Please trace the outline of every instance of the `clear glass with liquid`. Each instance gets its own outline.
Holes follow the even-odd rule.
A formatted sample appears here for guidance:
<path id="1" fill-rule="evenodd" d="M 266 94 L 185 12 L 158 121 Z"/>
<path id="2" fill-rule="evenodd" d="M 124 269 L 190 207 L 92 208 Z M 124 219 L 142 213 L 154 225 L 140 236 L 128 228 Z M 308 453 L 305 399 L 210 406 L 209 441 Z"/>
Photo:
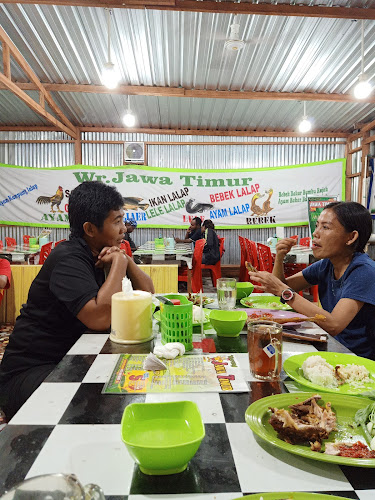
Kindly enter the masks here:
<path id="1" fill-rule="evenodd" d="M 219 278 L 217 281 L 217 290 L 218 304 L 220 309 L 225 310 L 231 310 L 235 308 L 236 302 L 237 293 L 236 284 L 236 278 Z"/>

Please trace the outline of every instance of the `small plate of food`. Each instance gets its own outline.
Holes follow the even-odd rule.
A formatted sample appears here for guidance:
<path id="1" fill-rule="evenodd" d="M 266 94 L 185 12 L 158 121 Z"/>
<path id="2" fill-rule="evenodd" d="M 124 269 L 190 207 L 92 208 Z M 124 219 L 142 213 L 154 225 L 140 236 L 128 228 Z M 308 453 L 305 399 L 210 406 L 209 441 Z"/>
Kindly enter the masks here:
<path id="1" fill-rule="evenodd" d="M 280 297 L 274 296 L 251 296 L 246 298 L 241 299 L 240 302 L 245 307 L 261 309 L 280 310 L 290 311 L 293 309 L 287 304 L 282 304 L 280 301 Z"/>
<path id="2" fill-rule="evenodd" d="M 371 440 L 364 430 L 370 409 L 374 406 L 374 402 L 367 398 L 350 396 L 341 394 L 291 393 L 265 397 L 256 401 L 247 408 L 245 415 L 245 419 L 251 430 L 261 438 L 271 445 L 268 449 L 271 454 L 275 446 L 285 451 L 310 459 L 341 465 L 375 468 L 375 452 L 370 447 Z"/>
<path id="3" fill-rule="evenodd" d="M 310 317 L 297 313 L 293 311 L 280 311 L 268 309 L 250 309 L 247 311 L 248 317 L 248 321 L 255 320 L 264 320 L 273 321 L 286 326 L 300 327 L 302 323 L 306 321 L 311 321 L 315 318 Z"/>
<path id="4" fill-rule="evenodd" d="M 195 294 L 193 294 L 189 293 L 187 299 L 193 303 L 193 305 L 200 306 L 201 297 L 199 293 Z M 202 297 L 202 305 L 203 307 L 209 304 L 212 304 L 215 300 L 214 298 L 210 298 L 204 295 Z"/>
<path id="5" fill-rule="evenodd" d="M 365 358 L 342 353 L 324 352 L 320 352 L 315 354 L 309 353 L 304 353 L 292 356 L 285 360 L 283 367 L 288 376 L 304 386 L 313 389 L 321 391 L 352 395 L 357 395 L 375 390 L 375 361 Z"/>

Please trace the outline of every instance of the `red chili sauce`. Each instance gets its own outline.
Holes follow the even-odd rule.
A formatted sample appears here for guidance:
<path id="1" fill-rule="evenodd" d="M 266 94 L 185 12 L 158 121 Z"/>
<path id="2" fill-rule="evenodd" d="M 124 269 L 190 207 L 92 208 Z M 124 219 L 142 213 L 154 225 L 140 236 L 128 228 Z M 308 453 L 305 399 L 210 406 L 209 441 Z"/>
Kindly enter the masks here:
<path id="1" fill-rule="evenodd" d="M 366 445 L 359 441 L 350 446 L 344 445 L 340 445 L 339 448 L 340 452 L 339 455 L 344 457 L 357 458 L 375 458 L 375 451 L 370 450 Z"/>
<path id="2" fill-rule="evenodd" d="M 272 320 L 273 320 L 273 315 L 271 313 L 267 313 L 261 314 L 253 313 L 249 315 L 250 320 L 251 319 L 266 318 Z"/>

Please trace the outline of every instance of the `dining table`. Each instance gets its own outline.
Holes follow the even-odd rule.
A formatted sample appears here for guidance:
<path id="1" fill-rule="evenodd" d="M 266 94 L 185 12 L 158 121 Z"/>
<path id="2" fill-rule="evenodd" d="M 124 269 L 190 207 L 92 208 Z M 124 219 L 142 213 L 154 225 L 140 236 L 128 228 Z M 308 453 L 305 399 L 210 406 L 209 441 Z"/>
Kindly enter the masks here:
<path id="1" fill-rule="evenodd" d="M 27 245 L 16 245 L 14 246 L 6 246 L 0 249 L 0 258 L 5 258 L 12 263 L 19 262 L 25 262 L 29 263 L 30 257 L 38 254 L 40 250 L 39 246 L 34 247 Z"/>
<path id="2" fill-rule="evenodd" d="M 375 498 L 375 475 L 374 470 L 355 466 L 342 466 L 292 454 L 255 435 L 245 421 L 245 412 L 252 403 L 270 395 L 294 393 L 302 390 L 282 371 L 280 380 L 262 381 L 255 379 L 249 369 L 246 329 L 234 338 L 219 337 L 209 325 L 205 327 L 203 336 L 188 356 L 199 356 L 209 351 L 219 357 L 230 353 L 235 359 L 246 387 L 239 392 L 177 392 L 106 394 L 103 390 L 121 354 L 148 354 L 160 341 L 159 323 L 154 319 L 153 324 L 154 339 L 144 343 L 129 345 L 115 343 L 110 340 L 108 332 L 88 332 L 82 335 L 52 372 L 20 409 L 0 433 L 1 464 L 0 471 L 0 494 L 27 478 L 50 473 L 74 473 L 82 484 L 95 483 L 102 487 L 106 500 L 156 500 L 160 499 L 187 500 L 235 500 L 247 495 L 274 492 L 272 499 L 287 498 L 276 492 L 307 492 L 324 493 L 350 499 L 369 500 Z M 121 439 L 121 418 L 126 407 L 133 403 L 179 401 L 190 400 L 198 405 L 205 427 L 205 436 L 197 452 L 184 472 L 163 476 L 143 474 L 130 456 Z M 352 353 L 328 334 L 326 342 L 283 340 L 283 361 L 296 354 L 325 352 Z M 215 309 L 217 301 L 206 307 Z M 216 295 L 206 294 L 210 300 Z"/>
<path id="3" fill-rule="evenodd" d="M 191 282 L 192 260 L 194 249 L 192 243 L 175 243 L 174 248 L 166 247 L 162 245 L 155 247 L 155 240 L 150 240 L 138 247 L 136 251 L 133 252 L 133 257 L 138 258 L 135 263 L 140 264 L 175 265 L 179 267 L 186 266 L 187 272 L 187 289 L 188 293 L 192 293 Z"/>

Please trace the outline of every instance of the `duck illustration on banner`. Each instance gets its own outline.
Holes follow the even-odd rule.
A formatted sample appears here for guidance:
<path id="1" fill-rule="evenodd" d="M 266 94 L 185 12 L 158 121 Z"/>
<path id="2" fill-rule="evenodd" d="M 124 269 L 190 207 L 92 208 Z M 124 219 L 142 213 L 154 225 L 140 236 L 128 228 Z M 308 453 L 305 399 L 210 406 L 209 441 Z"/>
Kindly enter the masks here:
<path id="1" fill-rule="evenodd" d="M 267 215 L 273 208 L 270 201 L 273 194 L 273 189 L 271 188 L 262 193 L 256 193 L 252 198 L 251 205 L 251 209 L 252 213 L 251 216 L 256 215 L 260 216 Z M 267 194 L 268 195 L 267 199 L 266 199 L 261 207 L 255 202 L 261 198 L 264 198 Z"/>

